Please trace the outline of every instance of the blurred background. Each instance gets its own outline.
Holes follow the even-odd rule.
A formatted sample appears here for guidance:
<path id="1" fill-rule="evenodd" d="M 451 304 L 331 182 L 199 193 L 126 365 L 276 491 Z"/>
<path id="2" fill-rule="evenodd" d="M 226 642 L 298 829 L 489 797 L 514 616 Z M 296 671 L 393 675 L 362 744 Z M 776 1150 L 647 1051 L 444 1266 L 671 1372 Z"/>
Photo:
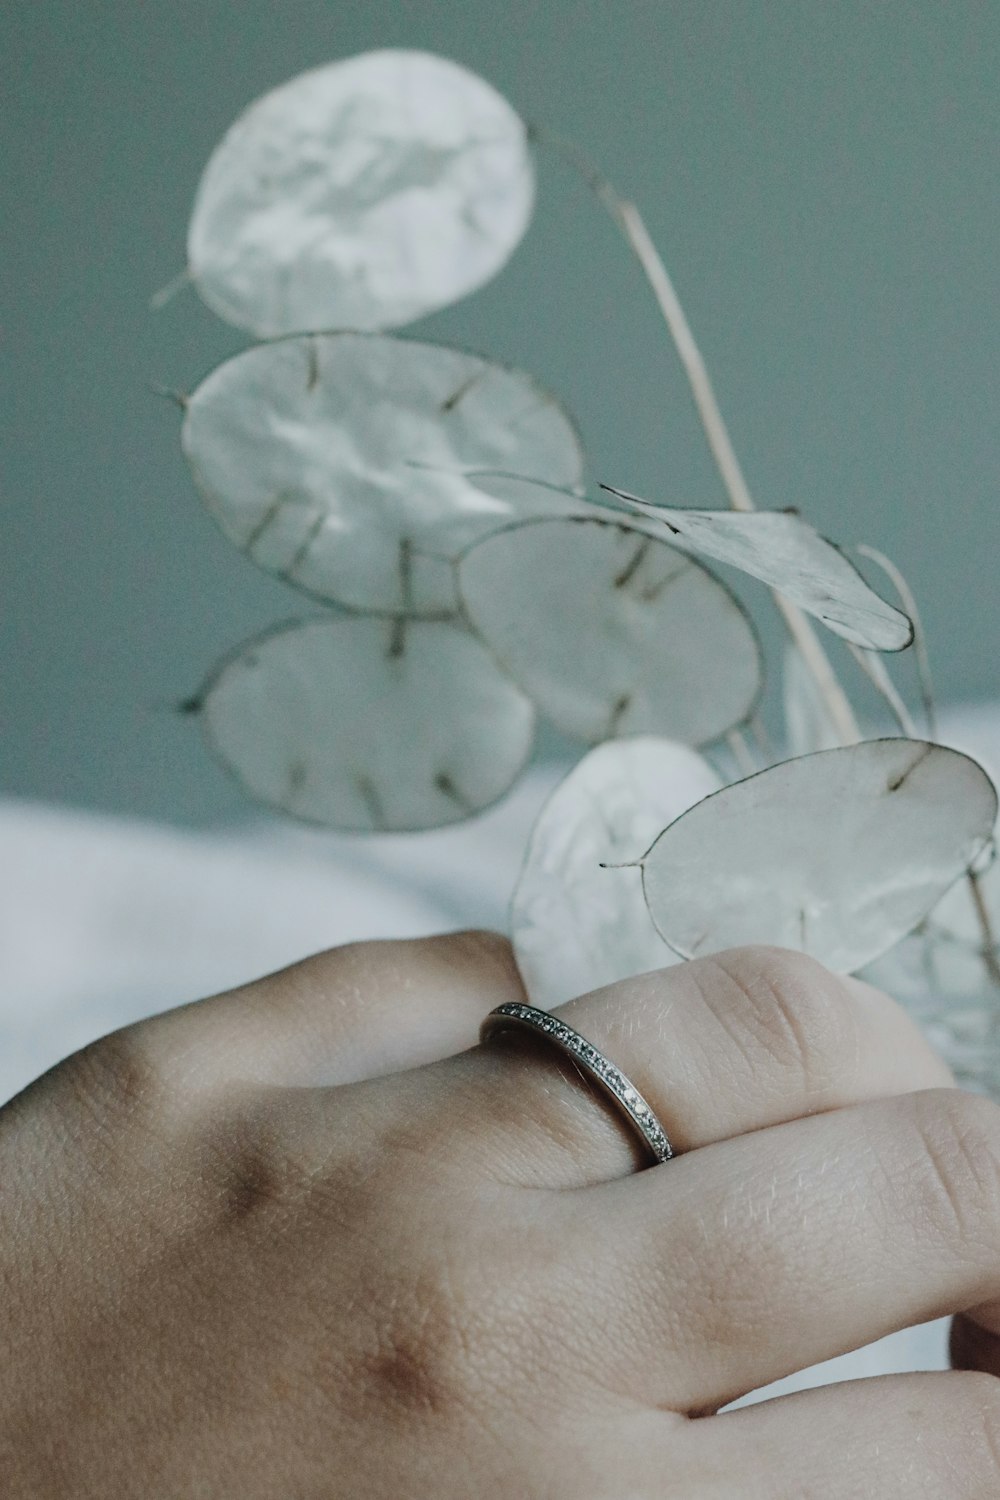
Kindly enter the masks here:
<path id="1" fill-rule="evenodd" d="M 269 623 L 313 607 L 258 571 L 217 532 L 195 495 L 178 447 L 179 411 L 152 387 L 188 389 L 247 340 L 212 316 L 189 288 L 155 314 L 148 300 L 183 267 L 186 218 L 204 161 L 231 120 L 256 95 L 303 69 L 371 47 L 400 46 L 440 51 L 488 77 L 526 118 L 577 140 L 646 212 L 704 351 L 752 491 L 761 505 L 796 506 L 839 542 L 866 541 L 888 552 L 906 572 L 924 609 L 941 696 L 947 703 L 998 696 L 1000 624 L 994 605 L 1000 524 L 997 496 L 998 240 L 1000 6 L 981 0 L 874 5 L 868 0 L 508 0 L 500 7 L 473 0 L 292 0 L 121 5 L 121 0 L 8 0 L 0 13 L 4 106 L 0 217 L 4 232 L 1 365 L 0 789 L 27 797 L 198 824 L 243 814 L 244 800 L 204 750 L 196 725 L 176 710 L 222 653 Z M 724 503 L 671 348 L 636 266 L 584 189 L 557 161 L 542 157 L 537 222 L 507 270 L 480 294 L 411 328 L 528 367 L 563 397 L 581 423 L 594 477 L 679 503 Z"/>

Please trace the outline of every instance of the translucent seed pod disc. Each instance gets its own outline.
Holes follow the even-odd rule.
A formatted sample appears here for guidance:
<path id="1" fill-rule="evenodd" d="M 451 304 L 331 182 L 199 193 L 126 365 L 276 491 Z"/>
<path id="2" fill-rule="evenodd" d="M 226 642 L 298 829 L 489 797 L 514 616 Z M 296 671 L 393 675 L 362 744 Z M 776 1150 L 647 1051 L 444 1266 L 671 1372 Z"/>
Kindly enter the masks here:
<path id="1" fill-rule="evenodd" d="M 556 727 L 593 743 L 617 735 L 653 733 L 697 745 L 716 739 L 751 714 L 763 681 L 758 639 L 741 605 L 724 585 L 697 563 L 663 543 L 621 525 L 599 519 L 559 518 L 527 522 L 499 531 L 473 546 L 459 562 L 459 587 L 467 618 L 501 663 Z"/>
<path id="2" fill-rule="evenodd" d="M 643 736 L 607 742 L 588 753 L 551 794 L 534 826 L 511 907 L 511 935 L 522 976 L 533 1002 L 547 1008 L 601 986 L 678 961 L 656 930 L 643 900 L 641 872 L 632 862 L 640 858 L 659 828 L 720 786 L 716 773 L 695 751 L 674 742 Z"/>
<path id="3" fill-rule="evenodd" d="M 419 51 L 381 49 L 304 72 L 254 101 L 229 129 L 207 164 L 196 194 L 188 238 L 189 272 L 203 299 L 220 316 L 263 337 L 334 327 L 369 330 L 397 327 L 454 302 L 489 281 L 503 266 L 525 233 L 534 203 L 534 173 L 524 125 L 508 103 L 486 81 L 452 61 Z"/>
<path id="4" fill-rule="evenodd" d="M 642 860 L 643 886 L 650 913 L 659 932 L 681 956 L 692 957 L 747 943 L 773 944 L 805 951 L 838 972 L 854 972 L 891 947 L 921 921 L 989 843 L 996 815 L 997 793 L 983 769 L 969 757 L 936 744 L 900 738 L 864 742 L 787 761 L 729 786 L 691 808 L 661 834 Z"/>
<path id="5" fill-rule="evenodd" d="M 520 514 L 560 514 L 581 503 L 546 485 L 524 487 L 514 499 L 489 494 L 464 471 L 501 465 L 572 487 L 581 479 L 582 455 L 574 425 L 553 397 L 526 374 L 452 348 L 388 336 L 343 333 L 292 337 L 251 348 L 220 366 L 196 389 L 186 404 L 182 443 L 196 483 L 224 533 L 259 566 L 309 593 L 364 611 L 432 616 L 456 610 L 453 558 L 472 541 Z"/>
<path id="6" fill-rule="evenodd" d="M 218 668 L 200 698 L 201 717 L 210 746 L 251 796 L 270 807 L 314 823 L 349 831 L 410 831 L 452 824 L 487 808 L 508 790 L 531 755 L 535 717 L 531 703 L 497 668 L 482 645 L 460 627 L 446 622 L 395 622 L 363 617 L 317 620 L 280 629 L 245 646 Z"/>

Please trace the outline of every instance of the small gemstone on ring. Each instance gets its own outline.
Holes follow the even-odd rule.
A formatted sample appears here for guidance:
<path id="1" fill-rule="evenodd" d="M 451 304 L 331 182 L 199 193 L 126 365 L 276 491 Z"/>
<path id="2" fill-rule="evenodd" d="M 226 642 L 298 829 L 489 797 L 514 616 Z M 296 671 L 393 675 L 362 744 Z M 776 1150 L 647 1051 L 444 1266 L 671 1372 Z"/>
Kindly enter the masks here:
<path id="1" fill-rule="evenodd" d="M 666 1161 L 672 1158 L 674 1153 L 667 1136 L 646 1101 L 624 1073 L 574 1029 L 540 1008 L 517 1002 L 507 1002 L 495 1008 L 493 1015 L 516 1019 L 548 1035 L 567 1052 L 586 1063 L 587 1067 L 630 1117 L 657 1160 Z"/>

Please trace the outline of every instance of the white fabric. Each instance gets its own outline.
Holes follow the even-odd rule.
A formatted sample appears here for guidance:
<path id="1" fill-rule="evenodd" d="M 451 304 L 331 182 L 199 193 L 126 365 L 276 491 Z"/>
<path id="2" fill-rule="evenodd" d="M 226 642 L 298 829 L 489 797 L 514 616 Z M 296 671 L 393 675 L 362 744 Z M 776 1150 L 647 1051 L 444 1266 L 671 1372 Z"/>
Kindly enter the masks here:
<path id="1" fill-rule="evenodd" d="M 467 926 L 506 927 L 506 904 L 536 811 L 559 772 L 537 772 L 501 807 L 471 822 L 434 833 L 374 838 L 335 836 L 313 829 L 254 819 L 237 828 L 195 833 L 107 815 L 10 800 L 0 805 L 0 1103 L 66 1054 L 96 1037 L 135 1020 L 252 979 L 328 946 L 377 937 L 409 937 Z"/>
<path id="2" fill-rule="evenodd" d="M 507 904 L 533 818 L 560 771 L 552 767 L 533 772 L 501 807 L 465 825 L 429 834 L 377 838 L 345 837 L 254 819 L 238 828 L 194 833 L 101 814 L 13 800 L 0 801 L 0 1103 L 56 1061 L 99 1035 L 150 1014 L 235 985 L 330 945 L 373 937 L 405 937 L 468 926 L 505 927 Z M 912 1329 L 756 1393 L 752 1399 L 829 1380 L 945 1364 L 944 1322 Z M 971 709 L 948 723 L 947 741 L 976 752 L 989 765 L 1000 765 L 1000 713 Z"/>

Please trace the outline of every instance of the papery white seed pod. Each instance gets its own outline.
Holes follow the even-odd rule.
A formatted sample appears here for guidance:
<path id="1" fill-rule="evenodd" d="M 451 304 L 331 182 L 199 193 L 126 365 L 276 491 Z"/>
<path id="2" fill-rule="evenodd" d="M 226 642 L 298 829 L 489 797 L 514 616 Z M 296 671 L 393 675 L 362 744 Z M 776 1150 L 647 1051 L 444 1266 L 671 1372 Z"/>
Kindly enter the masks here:
<path id="1" fill-rule="evenodd" d="M 892 652 L 906 648 L 913 639 L 913 624 L 906 615 L 886 602 L 866 582 L 845 555 L 796 513 L 781 511 L 728 512 L 687 509 L 658 505 L 610 486 L 603 486 L 631 512 L 679 547 L 746 572 L 771 587 L 853 645 Z"/>
<path id="2" fill-rule="evenodd" d="M 532 832 L 511 907 L 511 937 L 526 988 L 534 1003 L 547 1008 L 598 987 L 677 961 L 677 957 L 657 933 L 644 903 L 638 860 L 659 828 L 718 787 L 720 779 L 704 759 L 686 746 L 647 735 L 608 742 L 589 752 L 550 795 Z"/>
<path id="3" fill-rule="evenodd" d="M 447 622 L 389 621 L 364 616 L 317 619 L 284 627 L 247 644 L 218 667 L 200 696 L 200 714 L 210 746 L 250 795 L 268 806 L 310 822 L 349 831 L 411 831 L 459 822 L 493 804 L 509 789 L 531 756 L 536 718 L 530 701 L 497 668 L 482 645 L 461 627 Z"/>
<path id="4" fill-rule="evenodd" d="M 641 860 L 645 898 L 658 932 L 685 958 L 749 943 L 767 943 L 805 951 L 836 971 L 853 972 L 878 957 L 921 921 L 989 843 L 997 813 L 997 792 L 983 769 L 969 757 L 937 744 L 898 738 L 864 742 L 786 761 L 727 787 L 694 806 L 662 833 Z"/>
<path id="5" fill-rule="evenodd" d="M 256 346 L 223 363 L 202 382 L 187 401 L 181 442 L 197 485 L 224 533 L 259 566 L 315 596 L 368 612 L 436 616 L 457 609 L 453 560 L 471 542 L 520 515 L 563 514 L 583 504 L 547 485 L 525 486 L 514 499 L 489 495 L 464 471 L 499 466 L 544 476 L 559 487 L 579 484 L 583 461 L 577 431 L 559 403 L 527 374 L 449 347 L 386 335 L 342 333 L 295 336 Z"/>
<path id="6" fill-rule="evenodd" d="M 212 154 L 198 187 L 188 237 L 189 272 L 204 301 L 224 319 L 264 337 L 337 327 L 367 330 L 397 327 L 454 302 L 489 281 L 503 266 L 526 231 L 534 203 L 534 175 L 525 126 L 494 87 L 459 64 L 422 51 L 379 49 L 302 73 L 254 101 L 235 122 Z"/>
<path id="7" fill-rule="evenodd" d="M 748 719 L 762 687 L 761 652 L 755 631 L 740 603 L 710 572 L 668 545 L 608 520 L 576 518 L 527 521 L 498 531 L 473 546 L 459 561 L 459 588 L 466 616 L 501 664 L 557 728 L 593 743 L 615 736 L 653 733 L 695 745 L 708 743 Z"/>

